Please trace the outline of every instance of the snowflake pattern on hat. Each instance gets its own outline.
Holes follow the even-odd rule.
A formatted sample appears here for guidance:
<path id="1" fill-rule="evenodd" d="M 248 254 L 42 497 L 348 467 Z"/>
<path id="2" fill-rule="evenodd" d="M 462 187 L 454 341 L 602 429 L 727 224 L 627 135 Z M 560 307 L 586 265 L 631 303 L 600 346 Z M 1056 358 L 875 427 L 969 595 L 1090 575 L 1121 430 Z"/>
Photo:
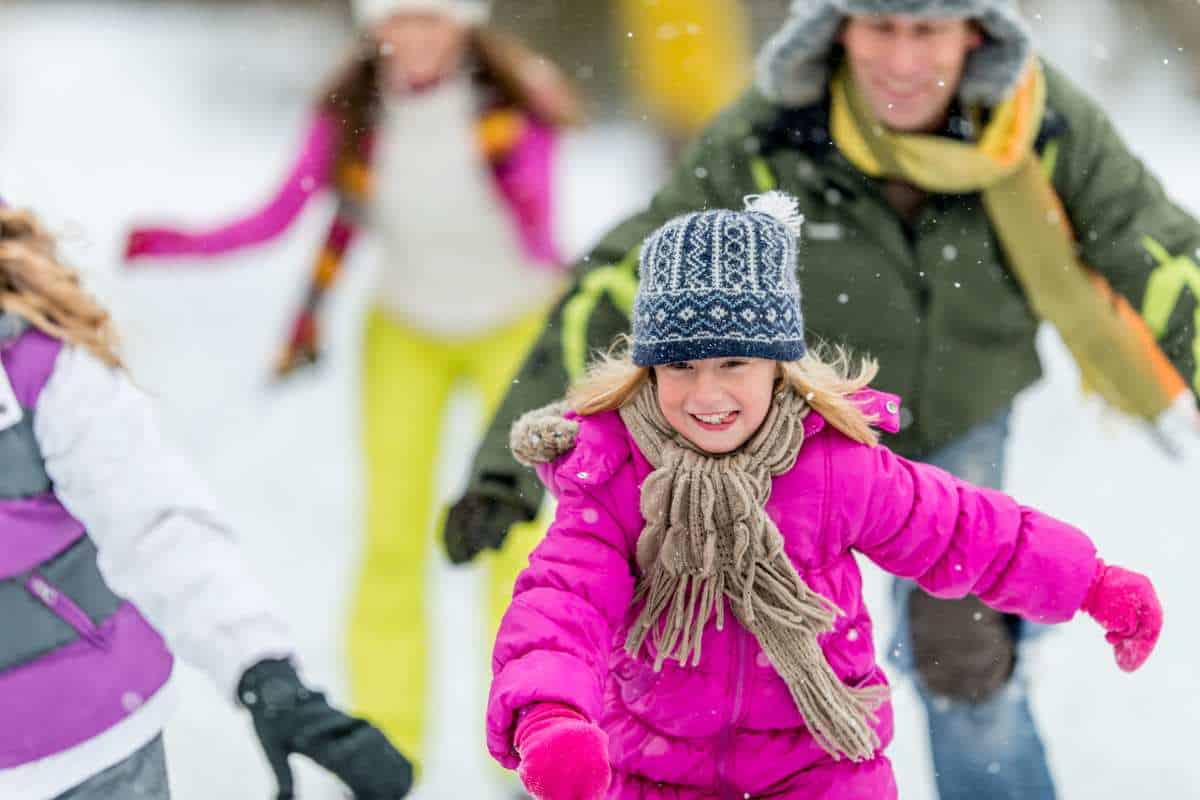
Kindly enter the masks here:
<path id="1" fill-rule="evenodd" d="M 796 244 L 801 220 L 794 199 L 778 191 L 748 198 L 746 211 L 716 210 L 690 213 L 669 221 L 647 238 L 639 256 L 640 282 L 633 313 L 633 361 L 644 366 L 706 358 L 740 356 L 794 361 L 805 353 L 799 285 L 796 276 Z"/>

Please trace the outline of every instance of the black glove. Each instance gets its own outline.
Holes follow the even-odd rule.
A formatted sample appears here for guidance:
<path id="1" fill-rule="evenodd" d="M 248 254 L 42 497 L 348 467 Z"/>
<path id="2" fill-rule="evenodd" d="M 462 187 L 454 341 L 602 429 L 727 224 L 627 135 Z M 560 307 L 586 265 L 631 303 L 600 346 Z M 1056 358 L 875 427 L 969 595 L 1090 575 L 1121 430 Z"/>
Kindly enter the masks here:
<path id="1" fill-rule="evenodd" d="M 292 800 L 294 794 L 293 776 L 287 758 L 293 753 L 303 755 L 340 778 L 358 800 L 399 800 L 410 791 L 413 775 L 412 766 L 378 729 L 367 722 L 347 715 L 329 705 L 322 693 L 310 690 L 302 684 L 292 664 L 285 660 L 268 659 L 259 662 L 244 673 L 238 685 L 238 700 L 250 711 L 256 733 L 278 782 L 278 800 Z"/>
<path id="2" fill-rule="evenodd" d="M 459 564 L 469 562 L 485 548 L 500 549 L 512 524 L 533 520 L 536 515 L 525 508 L 502 498 L 475 490 L 470 490 L 449 509 L 443 533 L 447 555 L 452 563 Z"/>

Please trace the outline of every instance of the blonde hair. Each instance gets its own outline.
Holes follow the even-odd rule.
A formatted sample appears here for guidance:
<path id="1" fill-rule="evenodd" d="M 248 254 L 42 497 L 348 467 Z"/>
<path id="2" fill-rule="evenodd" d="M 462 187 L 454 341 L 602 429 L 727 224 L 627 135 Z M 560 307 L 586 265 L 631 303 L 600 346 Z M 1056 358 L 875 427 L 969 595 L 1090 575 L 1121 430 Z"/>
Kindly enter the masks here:
<path id="1" fill-rule="evenodd" d="M 19 316 L 35 327 L 60 340 L 83 347 L 110 366 L 119 367 L 123 364 L 117 352 L 117 338 L 108 313 L 82 286 L 79 273 L 58 260 L 53 239 L 39 224 L 32 212 L 0 206 L 0 310 Z"/>
<path id="2" fill-rule="evenodd" d="M 869 385 L 879 371 L 876 360 L 865 357 L 856 360 L 844 346 L 817 343 L 800 360 L 778 363 L 780 381 L 805 398 L 811 408 L 821 415 L 829 424 L 852 440 L 873 446 L 879 441 L 873 426 L 877 419 L 867 414 L 849 396 Z M 568 390 L 567 401 L 572 410 L 585 416 L 618 409 L 627 404 L 652 376 L 652 369 L 634 364 L 629 350 L 627 337 L 622 337 L 614 347 L 593 362 L 586 374 Z"/>

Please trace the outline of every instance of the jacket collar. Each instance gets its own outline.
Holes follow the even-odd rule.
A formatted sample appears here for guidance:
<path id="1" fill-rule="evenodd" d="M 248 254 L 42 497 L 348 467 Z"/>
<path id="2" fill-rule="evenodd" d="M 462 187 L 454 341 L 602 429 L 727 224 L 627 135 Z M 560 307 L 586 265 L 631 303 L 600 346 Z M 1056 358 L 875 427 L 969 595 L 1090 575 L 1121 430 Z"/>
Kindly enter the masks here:
<path id="1" fill-rule="evenodd" d="M 563 455 L 555 464 L 556 476 L 581 486 L 595 486 L 604 484 L 631 458 L 639 475 L 648 474 L 652 469 L 615 410 L 582 418 L 572 412 L 566 412 L 566 419 L 587 423 L 579 425 L 571 450 Z M 900 430 L 900 399 L 898 395 L 867 388 L 856 393 L 851 397 L 867 415 L 874 418 L 873 426 L 883 431 L 894 434 Z M 806 439 L 816 435 L 828 426 L 827 420 L 814 410 L 805 417 L 803 424 Z"/>

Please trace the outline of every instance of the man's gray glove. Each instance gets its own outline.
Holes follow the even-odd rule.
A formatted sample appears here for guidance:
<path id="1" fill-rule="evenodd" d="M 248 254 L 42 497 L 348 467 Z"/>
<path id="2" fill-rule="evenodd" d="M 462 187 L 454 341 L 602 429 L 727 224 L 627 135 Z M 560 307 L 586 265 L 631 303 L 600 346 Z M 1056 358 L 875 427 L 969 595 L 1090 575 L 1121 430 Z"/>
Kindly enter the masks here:
<path id="1" fill-rule="evenodd" d="M 532 513 L 526 508 L 494 495 L 475 490 L 469 490 L 449 509 L 443 533 L 447 555 L 453 564 L 468 563 L 486 548 L 499 549 L 503 544 L 512 524 L 529 521 L 535 518 L 536 512 Z"/>

